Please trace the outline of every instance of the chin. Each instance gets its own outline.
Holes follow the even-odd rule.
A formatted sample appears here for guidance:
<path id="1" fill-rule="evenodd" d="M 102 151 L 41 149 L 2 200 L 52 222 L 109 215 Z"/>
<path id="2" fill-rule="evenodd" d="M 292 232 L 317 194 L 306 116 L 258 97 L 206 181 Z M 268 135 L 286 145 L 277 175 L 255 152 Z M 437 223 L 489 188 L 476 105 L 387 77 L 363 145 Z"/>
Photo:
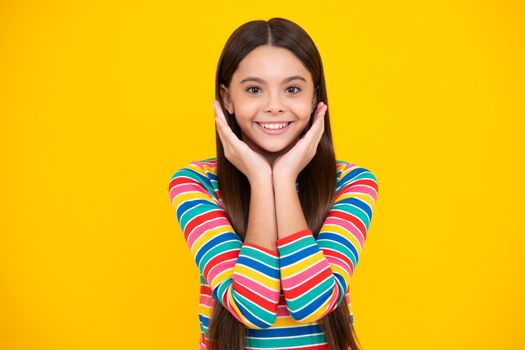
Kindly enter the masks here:
<path id="1" fill-rule="evenodd" d="M 271 143 L 265 144 L 260 144 L 259 147 L 263 150 L 270 153 L 277 153 L 286 150 L 292 146 L 291 142 L 284 142 L 286 143 L 280 142 L 276 142 L 272 144 Z"/>

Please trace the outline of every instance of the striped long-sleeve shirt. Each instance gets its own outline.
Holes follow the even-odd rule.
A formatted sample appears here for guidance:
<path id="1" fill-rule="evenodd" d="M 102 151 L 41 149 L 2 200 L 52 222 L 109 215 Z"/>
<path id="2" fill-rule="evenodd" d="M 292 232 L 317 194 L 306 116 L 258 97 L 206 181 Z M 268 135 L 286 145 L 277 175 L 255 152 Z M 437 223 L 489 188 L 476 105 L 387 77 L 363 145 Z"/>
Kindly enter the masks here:
<path id="1" fill-rule="evenodd" d="M 276 251 L 251 243 L 244 243 L 234 230 L 226 215 L 218 189 L 215 157 L 199 161 L 194 161 L 174 173 L 169 182 L 169 196 L 182 232 L 200 272 L 200 284 L 199 317 L 201 333 L 200 350 L 206 349 L 207 341 L 206 337 L 213 304 L 219 301 L 238 320 L 246 326 L 247 330 L 245 349 L 296 349 L 307 350 L 328 349 L 325 336 L 320 326 L 320 319 L 332 311 L 345 299 L 351 315 L 349 322 L 354 323 L 349 292 L 349 281 L 357 265 L 370 225 L 373 209 L 377 200 L 378 186 L 375 176 L 368 170 L 346 161 L 337 160 L 337 175 L 336 198 L 316 238 L 309 229 L 297 232 L 276 241 Z"/>

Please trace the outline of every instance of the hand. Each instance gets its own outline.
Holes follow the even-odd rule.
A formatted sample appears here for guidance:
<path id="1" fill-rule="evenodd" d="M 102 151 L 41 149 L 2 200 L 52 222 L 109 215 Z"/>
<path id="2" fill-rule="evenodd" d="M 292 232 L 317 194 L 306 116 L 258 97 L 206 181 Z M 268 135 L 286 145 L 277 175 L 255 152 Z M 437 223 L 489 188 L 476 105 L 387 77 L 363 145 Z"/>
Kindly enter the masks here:
<path id="1" fill-rule="evenodd" d="M 215 113 L 216 128 L 222 144 L 226 158 L 247 177 L 250 183 L 258 176 L 264 176 L 271 177 L 272 170 L 270 165 L 264 157 L 250 148 L 246 143 L 239 139 L 231 129 L 226 120 L 224 114 L 218 101 L 214 99 L 213 106 Z"/>
<path id="2" fill-rule="evenodd" d="M 298 175 L 307 164 L 309 163 L 316 153 L 318 144 L 324 132 L 324 117 L 327 109 L 327 105 L 320 101 L 317 106 L 312 126 L 304 136 L 299 139 L 293 147 L 286 153 L 276 158 L 272 165 L 272 173 L 274 177 L 278 176 L 279 177 L 285 176 L 295 181 Z"/>

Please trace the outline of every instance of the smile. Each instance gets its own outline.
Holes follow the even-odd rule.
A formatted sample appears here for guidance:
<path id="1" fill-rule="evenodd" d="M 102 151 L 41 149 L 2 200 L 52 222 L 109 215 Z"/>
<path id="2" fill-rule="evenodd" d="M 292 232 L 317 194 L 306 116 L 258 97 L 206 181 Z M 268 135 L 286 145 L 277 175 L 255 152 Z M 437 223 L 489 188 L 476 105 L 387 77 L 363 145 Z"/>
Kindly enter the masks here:
<path id="1" fill-rule="evenodd" d="M 256 122 L 258 129 L 267 134 L 272 135 L 277 135 L 281 134 L 285 132 L 289 129 L 292 122 L 288 122 L 285 127 L 280 127 L 278 126 L 282 123 L 275 123 L 274 129 L 266 128 L 261 125 L 261 124 Z"/>

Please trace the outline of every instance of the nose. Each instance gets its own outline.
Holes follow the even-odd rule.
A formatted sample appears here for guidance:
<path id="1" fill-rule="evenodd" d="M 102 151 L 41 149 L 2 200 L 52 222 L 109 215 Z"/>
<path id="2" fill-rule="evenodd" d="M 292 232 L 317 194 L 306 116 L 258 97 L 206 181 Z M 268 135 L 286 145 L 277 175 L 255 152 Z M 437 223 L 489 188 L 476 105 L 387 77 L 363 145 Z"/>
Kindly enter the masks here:
<path id="1" fill-rule="evenodd" d="M 268 100 L 266 105 L 265 112 L 273 114 L 277 114 L 285 110 L 285 108 L 279 96 L 273 95 L 272 95 Z"/>

